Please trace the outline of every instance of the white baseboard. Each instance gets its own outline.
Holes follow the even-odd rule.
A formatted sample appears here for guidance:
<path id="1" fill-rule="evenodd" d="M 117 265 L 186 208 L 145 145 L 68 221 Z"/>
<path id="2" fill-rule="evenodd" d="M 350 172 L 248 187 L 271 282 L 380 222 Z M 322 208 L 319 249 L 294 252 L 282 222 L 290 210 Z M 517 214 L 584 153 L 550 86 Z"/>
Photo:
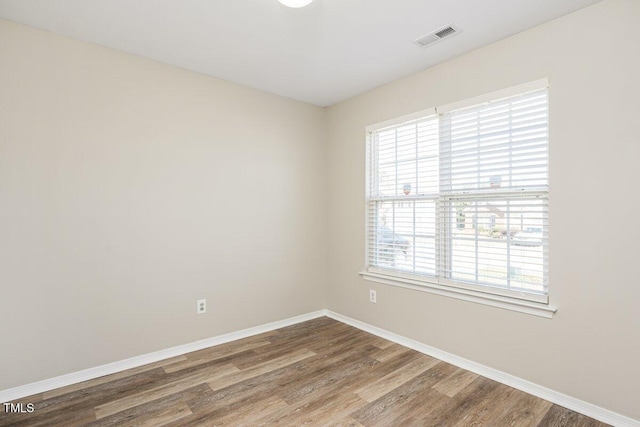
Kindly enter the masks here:
<path id="1" fill-rule="evenodd" d="M 326 316 L 388 340 L 480 375 L 569 409 L 605 423 L 620 427 L 640 427 L 640 421 L 625 416 L 536 384 L 506 373 L 471 361 L 419 342 L 328 310 Z"/>
<path id="2" fill-rule="evenodd" d="M 371 325 L 328 310 L 321 310 L 314 312 L 282 320 L 163 350 L 92 368 L 33 383 L 6 390 L 0 391 L 0 402 L 9 402 L 62 387 L 93 379 L 206 348 L 259 334 L 325 316 L 394 342 L 459 367 L 470 371 L 572 410 L 611 425 L 622 427 L 640 427 L 640 421 L 622 415 L 522 379 L 495 369 L 491 368 Z"/>
<path id="3" fill-rule="evenodd" d="M 9 389 L 0 391 L 0 403 L 9 402 L 62 387 L 97 378 L 173 357 L 259 334 L 324 316 L 328 313 L 325 309 L 314 312 L 262 325 L 214 337 L 127 359 L 72 373 L 33 383 Z"/>

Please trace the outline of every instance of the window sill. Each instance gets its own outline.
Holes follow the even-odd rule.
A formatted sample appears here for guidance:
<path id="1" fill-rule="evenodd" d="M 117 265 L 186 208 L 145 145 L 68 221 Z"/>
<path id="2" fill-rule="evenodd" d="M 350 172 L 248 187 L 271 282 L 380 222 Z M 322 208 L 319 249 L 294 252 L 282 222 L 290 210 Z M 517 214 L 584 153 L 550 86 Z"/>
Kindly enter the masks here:
<path id="1" fill-rule="evenodd" d="M 551 305 L 526 301 L 522 300 L 463 289 L 459 289 L 421 281 L 369 272 L 360 272 L 359 274 L 366 280 L 385 284 L 439 295 L 476 303 L 504 309 L 532 315 L 551 319 L 558 309 Z"/>

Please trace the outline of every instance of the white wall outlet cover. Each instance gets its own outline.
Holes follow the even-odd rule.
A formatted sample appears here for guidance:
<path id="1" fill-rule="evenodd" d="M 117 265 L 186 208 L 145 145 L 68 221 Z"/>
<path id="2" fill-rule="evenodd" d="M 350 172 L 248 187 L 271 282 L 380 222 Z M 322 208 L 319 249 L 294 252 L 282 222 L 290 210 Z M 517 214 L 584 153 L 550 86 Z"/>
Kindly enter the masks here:
<path id="1" fill-rule="evenodd" d="M 202 314 L 206 313 L 206 299 L 199 299 L 201 300 L 197 300 L 197 314 Z"/>

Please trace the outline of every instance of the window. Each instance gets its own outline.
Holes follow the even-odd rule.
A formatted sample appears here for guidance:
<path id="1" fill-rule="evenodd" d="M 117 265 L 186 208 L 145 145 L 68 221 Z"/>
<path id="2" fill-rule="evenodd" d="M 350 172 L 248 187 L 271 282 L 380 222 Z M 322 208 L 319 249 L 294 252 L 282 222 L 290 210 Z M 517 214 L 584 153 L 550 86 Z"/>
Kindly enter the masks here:
<path id="1" fill-rule="evenodd" d="M 432 286 L 473 295 L 480 293 L 544 304 L 548 303 L 548 91 L 544 80 L 483 97 L 430 110 L 408 117 L 368 128 L 367 235 L 367 273 L 419 285 Z"/>

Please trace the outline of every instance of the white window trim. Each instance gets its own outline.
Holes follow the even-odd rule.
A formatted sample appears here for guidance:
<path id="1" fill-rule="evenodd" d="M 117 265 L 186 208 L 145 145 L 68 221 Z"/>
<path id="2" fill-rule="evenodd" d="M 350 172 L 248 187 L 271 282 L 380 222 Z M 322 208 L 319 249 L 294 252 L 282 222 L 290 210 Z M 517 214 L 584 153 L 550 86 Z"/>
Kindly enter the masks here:
<path id="1" fill-rule="evenodd" d="M 499 291 L 493 293 L 489 291 L 480 291 L 465 287 L 462 283 L 448 281 L 444 284 L 439 283 L 437 278 L 420 277 L 416 279 L 401 272 L 388 273 L 384 270 L 369 267 L 359 273 L 364 280 L 453 298 L 541 317 L 550 319 L 557 311 L 557 307 L 550 304 L 548 294 L 537 299 L 533 294 L 523 294 L 522 298 Z M 435 114 L 442 114 L 454 110 L 505 98 L 532 91 L 544 89 L 549 87 L 549 82 L 546 78 L 505 89 L 437 107 L 427 109 L 400 117 L 375 124 L 366 127 L 367 138 L 373 132 L 381 129 Z M 365 259 L 368 259 L 368 250 L 365 250 Z M 369 185 L 367 173 L 366 192 Z"/>
<path id="2" fill-rule="evenodd" d="M 452 111 L 476 105 L 494 101 L 519 95 L 520 94 L 545 89 L 549 87 L 549 80 L 545 78 L 520 85 L 500 90 L 474 97 L 437 107 L 438 114 L 443 114 Z"/>
<path id="3" fill-rule="evenodd" d="M 557 307 L 547 304 L 521 300 L 514 297 L 508 297 L 448 286 L 439 285 L 438 283 L 421 280 L 416 280 L 398 276 L 393 276 L 367 271 L 361 271 L 360 274 L 364 280 L 375 282 L 398 287 L 444 296 L 466 301 L 523 313 L 546 318 L 552 318 L 557 311 Z"/>
<path id="4" fill-rule="evenodd" d="M 367 134 L 376 131 L 380 130 L 385 128 L 399 125 L 403 123 L 423 118 L 424 117 L 433 116 L 437 115 L 436 107 L 430 108 L 396 118 L 392 119 L 372 125 L 366 126 L 365 130 Z"/>

